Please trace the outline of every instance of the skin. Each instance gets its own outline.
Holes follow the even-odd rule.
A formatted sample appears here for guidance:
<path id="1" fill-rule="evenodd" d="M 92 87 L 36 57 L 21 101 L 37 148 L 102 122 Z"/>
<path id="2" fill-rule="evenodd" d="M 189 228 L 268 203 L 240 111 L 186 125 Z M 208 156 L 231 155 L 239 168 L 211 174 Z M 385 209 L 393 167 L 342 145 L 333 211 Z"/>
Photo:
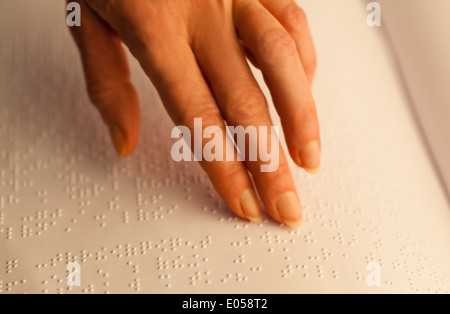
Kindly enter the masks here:
<path id="1" fill-rule="evenodd" d="M 247 59 L 262 71 L 282 123 L 290 155 L 296 164 L 314 174 L 320 166 L 320 144 L 319 127 L 315 104 L 310 89 L 316 66 L 316 55 L 304 11 L 291 0 L 80 0 L 83 27 L 72 27 L 71 32 L 80 51 L 90 99 L 97 108 L 109 129 L 112 141 L 120 157 L 126 157 L 134 151 L 138 143 L 140 123 L 140 112 L 137 93 L 131 82 L 128 64 L 123 44 L 128 47 L 156 88 L 168 113 L 176 125 L 183 125 L 193 129 L 195 118 L 203 118 L 203 127 L 218 126 L 224 130 L 225 124 L 237 126 L 272 126 L 267 106 L 267 102 L 249 68 Z M 237 215 L 255 222 L 260 221 L 262 216 L 258 195 L 268 213 L 277 221 L 292 227 L 298 227 L 302 221 L 302 209 L 285 155 L 280 148 L 279 169 L 274 172 L 260 172 L 261 161 L 225 161 L 199 162 L 218 192 L 232 211 Z"/>

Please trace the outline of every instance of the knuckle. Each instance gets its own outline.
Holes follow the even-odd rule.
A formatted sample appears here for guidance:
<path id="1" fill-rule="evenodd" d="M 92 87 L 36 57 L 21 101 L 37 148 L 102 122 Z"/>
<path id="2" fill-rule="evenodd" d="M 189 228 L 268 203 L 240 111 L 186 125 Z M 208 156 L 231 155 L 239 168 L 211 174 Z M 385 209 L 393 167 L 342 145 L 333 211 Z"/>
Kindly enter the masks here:
<path id="1" fill-rule="evenodd" d="M 316 121 L 317 119 L 317 111 L 315 106 L 313 105 L 314 106 L 309 106 L 309 107 L 300 111 L 300 113 L 304 120 L 304 122 L 311 121 Z"/>
<path id="2" fill-rule="evenodd" d="M 268 31 L 264 34 L 261 39 L 260 52 L 267 61 L 283 59 L 292 57 L 297 55 L 297 48 L 295 43 L 293 39 L 290 35 L 285 29 L 280 28 L 276 28 Z"/>
<path id="3" fill-rule="evenodd" d="M 303 9 L 299 7 L 296 3 L 291 3 L 291 4 L 287 6 L 284 10 L 282 18 L 285 25 L 291 30 L 295 30 L 306 26 L 307 24 L 307 19 L 306 14 Z"/>
<path id="4" fill-rule="evenodd" d="M 225 178 L 240 178 L 243 174 L 244 173 L 242 168 L 236 165 L 234 162 L 232 163 L 225 161 L 219 162 L 221 165 L 219 166 L 222 166 L 221 173 L 222 177 Z"/>
<path id="5" fill-rule="evenodd" d="M 206 110 L 202 112 L 200 117 L 202 118 L 203 125 L 204 127 L 211 126 L 219 126 L 219 127 L 223 124 L 223 120 L 219 111 L 218 108 L 212 108 Z"/>
<path id="6" fill-rule="evenodd" d="M 267 114 L 267 104 L 266 100 L 261 92 L 257 89 L 247 89 L 242 92 L 238 93 L 234 99 L 227 105 L 224 111 L 226 118 L 233 122 L 238 121 L 243 121 L 244 123 L 248 123 L 252 121 L 257 121 L 265 118 Z"/>
<path id="7" fill-rule="evenodd" d="M 289 167 L 286 161 L 280 156 L 279 161 L 278 169 L 276 171 L 270 172 L 265 172 L 264 174 L 264 178 L 267 182 L 271 182 L 276 184 L 278 182 L 288 182 L 291 175 Z M 259 167 L 255 168 L 259 171 Z"/>
<path id="8" fill-rule="evenodd" d="M 213 106 L 206 106 L 208 107 L 200 106 L 205 109 L 199 110 L 191 110 L 187 113 L 180 119 L 181 125 L 186 126 L 191 129 L 195 128 L 194 127 L 194 121 L 199 118 L 202 119 L 202 127 L 204 128 L 208 126 L 221 126 L 223 123 L 220 113 L 217 107 Z"/>
<path id="9" fill-rule="evenodd" d="M 299 125 L 303 125 L 305 129 L 308 128 L 315 126 L 314 127 L 318 124 L 317 110 L 316 110 L 315 106 L 311 106 L 310 108 L 304 109 L 298 112 L 297 119 Z"/>
<path id="10" fill-rule="evenodd" d="M 109 102 L 114 99 L 117 89 L 116 87 L 110 85 L 95 79 L 89 78 L 87 84 L 87 89 L 89 98 L 94 105 L 98 107 L 102 107 Z"/>

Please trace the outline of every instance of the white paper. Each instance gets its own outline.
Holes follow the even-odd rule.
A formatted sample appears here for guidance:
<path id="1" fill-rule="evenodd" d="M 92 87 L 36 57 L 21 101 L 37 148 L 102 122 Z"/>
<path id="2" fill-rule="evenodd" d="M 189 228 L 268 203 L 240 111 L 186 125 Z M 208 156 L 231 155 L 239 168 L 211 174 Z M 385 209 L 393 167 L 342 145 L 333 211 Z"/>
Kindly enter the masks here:
<path id="1" fill-rule="evenodd" d="M 142 136 L 138 149 L 131 158 L 121 161 L 116 158 L 105 127 L 87 99 L 78 55 L 66 28 L 63 2 L 17 0 L 0 3 L 0 266 L 0 293 L 167 293 L 184 292 L 223 293 L 253 293 L 356 292 L 366 293 L 413 292 L 448 293 L 450 289 L 450 209 L 410 111 L 407 97 L 381 29 L 367 27 L 365 10 L 360 1 L 302 1 L 310 22 L 317 48 L 319 65 L 313 90 L 319 111 L 323 143 L 323 166 L 319 175 L 311 176 L 296 167 L 292 168 L 305 211 L 306 223 L 295 231 L 277 225 L 270 218 L 258 226 L 232 216 L 196 163 L 174 163 L 170 157 L 172 124 L 147 78 L 133 60 L 133 79 L 140 93 L 142 110 Z M 66 267 L 71 262 L 79 263 L 81 270 L 81 287 L 68 287 Z M 380 287 L 374 285 L 374 266 L 379 265 Z"/>

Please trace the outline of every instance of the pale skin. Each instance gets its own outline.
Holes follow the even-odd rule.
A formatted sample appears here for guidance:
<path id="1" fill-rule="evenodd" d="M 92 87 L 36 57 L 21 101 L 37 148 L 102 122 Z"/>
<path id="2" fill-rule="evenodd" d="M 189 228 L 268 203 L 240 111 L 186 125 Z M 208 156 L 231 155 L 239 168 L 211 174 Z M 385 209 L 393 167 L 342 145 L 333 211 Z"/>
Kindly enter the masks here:
<path id="1" fill-rule="evenodd" d="M 98 109 L 109 130 L 115 149 L 121 158 L 131 154 L 137 146 L 140 129 L 140 112 L 137 93 L 130 80 L 129 68 L 123 44 L 128 47 L 156 88 L 167 111 L 176 125 L 183 125 L 193 128 L 194 118 L 203 118 L 203 129 L 209 125 L 224 128 L 225 124 L 247 126 L 272 126 L 266 101 L 250 69 L 247 58 L 262 71 L 283 127 L 290 156 L 297 165 L 312 173 L 316 173 L 320 165 L 320 144 L 319 127 L 315 104 L 310 89 L 316 66 L 315 50 L 304 11 L 291 0 L 79 0 L 82 11 L 82 27 L 72 27 L 71 30 L 81 54 L 90 99 Z M 265 209 L 274 220 L 294 228 L 302 224 L 302 208 L 287 162 L 287 157 L 281 149 L 278 171 L 272 172 L 260 172 L 260 161 L 202 161 L 200 164 L 227 205 L 236 215 L 254 222 L 261 221 L 262 211 L 257 194 Z"/>

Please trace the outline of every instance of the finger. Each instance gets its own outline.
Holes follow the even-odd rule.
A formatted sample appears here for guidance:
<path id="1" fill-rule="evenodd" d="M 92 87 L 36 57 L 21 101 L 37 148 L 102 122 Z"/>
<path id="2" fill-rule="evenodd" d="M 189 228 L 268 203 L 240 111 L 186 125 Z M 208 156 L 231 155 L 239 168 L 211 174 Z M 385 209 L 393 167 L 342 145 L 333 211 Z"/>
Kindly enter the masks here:
<path id="1" fill-rule="evenodd" d="M 264 6 L 281 24 L 289 33 L 295 42 L 299 53 L 304 70 L 311 85 L 313 80 L 317 63 L 316 54 L 313 41 L 307 19 L 304 11 L 296 4 L 294 0 L 259 0 Z"/>
<path id="2" fill-rule="evenodd" d="M 246 57 L 255 68 L 259 69 L 259 66 L 256 60 L 256 59 L 251 51 L 246 47 L 244 43 L 240 42 L 241 48 L 243 52 Z"/>
<path id="3" fill-rule="evenodd" d="M 226 27 L 227 23 L 220 20 L 220 14 L 212 11 L 209 18 L 203 19 L 204 25 L 199 25 L 200 29 L 207 26 L 209 31 L 198 34 L 193 48 L 200 66 L 209 84 L 225 118 L 229 125 L 242 127 L 249 131 L 255 126 L 254 136 L 248 136 L 248 141 L 245 147 L 245 162 L 252 176 L 261 198 L 269 214 L 276 220 L 293 227 L 300 225 L 302 218 L 302 211 L 295 187 L 285 156 L 275 135 L 273 138 L 269 135 L 265 137 L 260 127 L 265 127 L 267 131 L 272 132 L 272 124 L 265 99 L 257 84 L 246 62 L 238 40 L 235 34 L 233 26 Z M 278 166 L 267 172 L 263 172 L 261 167 L 264 163 L 259 155 L 253 162 L 249 157 L 251 148 L 258 150 L 265 141 L 269 148 L 273 140 L 279 155 L 275 155 L 275 151 L 271 151 L 273 158 L 277 158 Z"/>
<path id="4" fill-rule="evenodd" d="M 79 1 L 82 10 L 83 22 L 82 27 L 71 27 L 71 32 L 80 51 L 89 95 L 92 102 L 96 106 L 108 128 L 115 148 L 120 157 L 125 157 L 132 153 L 138 143 L 140 124 L 140 112 L 137 94 L 130 80 L 130 75 L 126 56 L 121 41 L 112 29 L 99 18 L 83 1 Z"/>
<path id="5" fill-rule="evenodd" d="M 252 52 L 263 73 L 281 120 L 290 154 L 294 161 L 300 166 L 312 173 L 317 172 L 320 165 L 320 150 L 319 127 L 317 114 L 307 77 L 303 69 L 294 40 L 276 19 L 257 1 L 236 1 L 234 10 L 235 26 L 241 39 Z"/>
<path id="6" fill-rule="evenodd" d="M 196 60 L 188 43 L 181 34 L 183 30 L 177 29 L 177 34 L 160 32 L 152 33 L 154 29 L 149 29 L 143 21 L 139 23 L 128 21 L 128 17 L 145 16 L 146 8 L 135 7 L 117 8 L 113 4 L 105 14 L 105 18 L 109 21 L 114 21 L 118 31 L 127 45 L 140 62 L 143 68 L 154 84 L 170 116 L 177 125 L 185 126 L 190 130 L 190 134 L 195 134 L 197 130 L 203 133 L 207 128 L 216 126 L 221 130 L 223 143 L 225 143 L 226 132 L 222 116 L 197 64 Z M 243 164 L 234 157 L 233 161 L 209 161 L 202 159 L 200 163 L 218 192 L 231 210 L 239 216 L 257 222 L 261 220 L 261 210 L 250 178 Z M 201 151 L 210 140 L 202 137 Z M 227 151 L 225 147 L 219 148 L 219 154 L 223 154 Z M 195 120 L 200 117 L 202 123 L 200 129 Z M 192 137 L 191 147 L 195 150 L 196 143 Z M 233 146 L 230 150 L 235 157 L 236 152 Z M 150 44 L 154 47 L 159 49 L 151 49 Z M 197 158 L 204 157 L 200 154 Z"/>
<path id="7" fill-rule="evenodd" d="M 172 118 L 178 124 L 186 126 L 190 129 L 192 134 L 198 129 L 194 122 L 194 118 L 202 118 L 202 132 L 208 127 L 215 126 L 221 128 L 222 140 L 226 144 L 226 131 L 221 114 L 196 63 L 190 48 L 187 44 L 176 49 L 179 54 L 177 62 L 167 65 L 155 83 Z M 249 176 L 242 162 L 237 161 L 237 155 L 233 145 L 231 145 L 233 159 L 227 162 L 226 151 L 222 149 L 220 153 L 224 161 L 202 161 L 201 165 L 209 176 L 216 189 L 228 205 L 231 210 L 241 217 L 257 222 L 261 220 L 261 210 Z M 209 140 L 203 139 L 203 149 Z M 186 80 L 185 73 L 190 73 L 190 78 Z M 230 146 L 225 149 L 230 150 Z"/>

